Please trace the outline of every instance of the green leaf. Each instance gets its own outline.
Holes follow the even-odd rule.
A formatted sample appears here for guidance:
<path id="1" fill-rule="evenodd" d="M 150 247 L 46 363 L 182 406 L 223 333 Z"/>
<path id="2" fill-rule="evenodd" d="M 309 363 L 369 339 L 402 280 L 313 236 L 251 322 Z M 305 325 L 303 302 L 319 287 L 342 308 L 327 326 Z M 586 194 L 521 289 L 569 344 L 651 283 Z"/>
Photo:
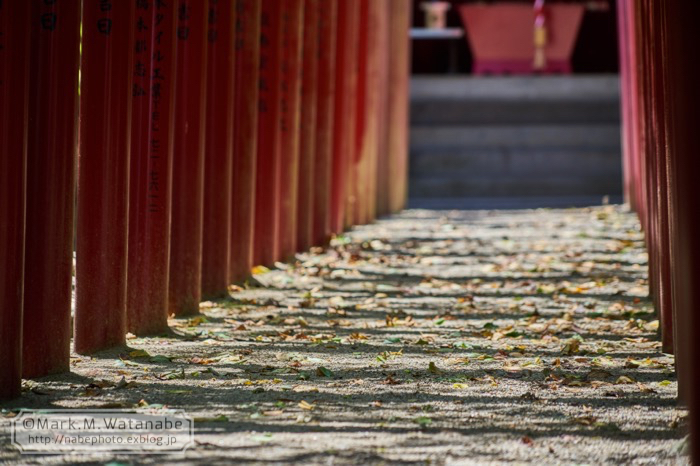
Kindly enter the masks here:
<path id="1" fill-rule="evenodd" d="M 413 422 L 417 424 L 422 427 L 427 427 L 432 424 L 432 419 L 428 417 L 424 416 L 414 418 Z"/>
<path id="2" fill-rule="evenodd" d="M 322 377 L 326 377 L 331 378 L 333 377 L 333 373 L 328 369 L 322 366 L 319 366 L 316 371 L 316 375 Z"/>
<path id="3" fill-rule="evenodd" d="M 440 374 L 444 372 L 436 366 L 434 362 L 431 361 L 429 364 L 428 371 L 434 374 Z"/>

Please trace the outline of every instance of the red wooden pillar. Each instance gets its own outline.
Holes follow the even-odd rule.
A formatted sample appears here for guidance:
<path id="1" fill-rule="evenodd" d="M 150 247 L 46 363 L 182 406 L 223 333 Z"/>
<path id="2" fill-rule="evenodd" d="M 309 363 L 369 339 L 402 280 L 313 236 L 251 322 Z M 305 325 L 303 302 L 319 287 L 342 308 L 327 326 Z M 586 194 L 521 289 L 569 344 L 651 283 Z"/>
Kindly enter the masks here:
<path id="1" fill-rule="evenodd" d="M 136 6 L 132 102 L 131 162 L 130 175 L 127 310 L 127 330 L 136 335 L 146 335 L 164 332 L 167 328 L 171 193 L 171 181 L 174 129 L 174 98 L 176 62 L 176 3 L 137 2 Z"/>
<path id="2" fill-rule="evenodd" d="M 69 370 L 71 291 L 73 260 L 73 236 L 75 173 L 78 120 L 78 84 L 81 2 L 74 0 L 51 2 L 33 0 L 31 33 L 29 117 L 27 161 L 27 199 L 25 249 L 25 276 L 23 347 L 23 377 L 32 378 Z"/>
<path id="3" fill-rule="evenodd" d="M 316 183 L 315 172 L 317 97 L 319 53 L 319 9 L 325 6 L 319 0 L 305 0 L 304 9 L 302 77 L 301 92 L 301 108 L 299 158 L 297 212 L 297 235 L 296 250 L 304 251 L 310 248 L 314 242 L 313 235 L 313 202 Z"/>
<path id="4" fill-rule="evenodd" d="M 279 226 L 278 239 L 280 259 L 291 260 L 297 249 L 297 210 L 299 163 L 301 81 L 302 51 L 304 16 L 304 0 L 284 0 L 283 5 L 282 27 L 283 43 L 280 118 L 280 173 Z"/>
<path id="5" fill-rule="evenodd" d="M 700 277 L 700 198 L 697 194 L 697 175 L 700 170 L 700 161 L 697 156 L 697 127 L 700 120 L 700 89 L 697 84 L 700 79 L 700 57 L 696 45 L 700 40 L 700 33 L 696 23 L 700 13 L 700 4 L 694 1 L 680 0 L 676 2 L 663 2 L 667 13 L 666 28 L 668 42 L 669 96 L 671 100 L 669 120 L 669 184 L 674 213 L 673 251 L 672 264 L 673 300 L 675 316 L 676 364 L 681 392 L 690 409 L 690 432 L 692 459 L 696 462 L 700 461 L 700 398 L 700 368 L 697 362 L 700 358 L 700 343 L 697 336 L 700 331 L 700 296 L 697 291 Z"/>
<path id="6" fill-rule="evenodd" d="M 129 171 L 134 22 L 134 3 L 114 0 L 85 0 L 83 6 L 83 40 L 81 68 L 80 129 L 80 147 L 78 183 L 76 260 L 76 298 L 74 343 L 76 352 L 85 354 L 124 344 L 126 331 L 126 305 Z"/>
<path id="7" fill-rule="evenodd" d="M 356 110 L 355 131 L 353 135 L 355 151 L 351 160 L 352 184 L 349 188 L 351 197 L 354 201 L 349 216 L 349 225 L 367 223 L 366 216 L 366 207 L 365 203 L 367 190 L 369 189 L 368 178 L 366 171 L 368 155 L 365 144 L 367 135 L 367 124 L 369 109 L 368 95 L 370 91 L 369 78 L 368 74 L 370 63 L 369 51 L 370 25 L 370 5 L 368 0 L 359 0 L 360 5 L 359 22 L 359 31 L 357 53 L 357 82 L 355 95 L 356 99 Z"/>
<path id="8" fill-rule="evenodd" d="M 390 91 L 389 114 L 389 173 L 391 181 L 390 194 L 390 208 L 392 212 L 396 212 L 404 208 L 407 196 L 408 170 L 409 89 L 410 59 L 410 45 L 409 32 L 411 20 L 411 4 L 409 0 L 390 0 L 391 33 L 390 38 L 390 69 L 389 73 Z"/>
<path id="9" fill-rule="evenodd" d="M 337 29 L 335 109 L 334 114 L 333 141 L 333 165 L 331 191 L 331 228 L 334 233 L 341 233 L 346 228 L 346 217 L 349 204 L 354 204 L 354 199 L 350 199 L 348 192 L 352 184 L 351 162 L 354 157 L 356 116 L 357 60 L 357 50 L 358 44 L 360 3 L 352 0 L 341 0 L 338 5 L 338 24 Z"/>
<path id="10" fill-rule="evenodd" d="M 260 31 L 263 0 L 237 0 L 235 85 L 234 98 L 235 105 L 232 204 L 232 214 L 230 272 L 230 281 L 237 282 L 245 279 L 250 275 L 253 262 L 254 230 L 256 218 L 256 166 L 258 154 L 258 94 L 260 66 Z"/>
<path id="11" fill-rule="evenodd" d="M 337 0 L 325 0 L 319 10 L 318 59 L 318 87 L 317 91 L 316 140 L 314 167 L 313 216 L 313 243 L 317 245 L 324 245 L 329 241 L 331 233 L 331 186 L 333 163 L 333 133 L 335 108 L 336 60 L 335 61 L 338 15 L 338 5 Z"/>
<path id="12" fill-rule="evenodd" d="M 254 234 L 256 217 L 256 177 L 258 153 L 258 105 L 260 66 L 260 34 L 263 0 L 236 0 L 236 46 L 234 86 L 234 138 L 232 188 L 232 208 L 230 242 L 229 281 L 239 282 L 249 277 L 254 260 Z"/>
<path id="13" fill-rule="evenodd" d="M 281 29 L 283 9 L 283 0 L 264 0 L 262 8 L 260 39 L 260 73 L 258 135 L 255 211 L 254 260 L 256 264 L 271 265 L 280 258 L 278 237 L 279 233 L 279 208 L 281 172 L 279 168 L 281 162 L 280 155 L 281 120 L 280 112 L 281 106 L 281 80 L 282 36 Z"/>
<path id="14" fill-rule="evenodd" d="M 354 219 L 354 223 L 363 224 L 373 221 L 376 216 L 377 160 L 379 147 L 378 132 L 380 112 L 380 72 L 382 53 L 381 48 L 388 44 L 381 44 L 382 12 L 386 3 L 382 0 L 377 1 L 361 0 L 361 31 L 358 54 L 359 66 L 357 100 L 357 110 L 355 176 L 355 181 L 354 185 L 356 201 Z"/>
<path id="15" fill-rule="evenodd" d="M 378 133 L 378 157 L 376 169 L 376 215 L 381 216 L 390 214 L 390 191 L 391 179 L 389 171 L 389 130 L 390 126 L 389 115 L 390 91 L 389 73 L 391 52 L 390 48 L 391 0 L 379 0 L 380 18 L 379 39 L 380 43 L 378 47 L 380 56 L 379 60 L 381 65 L 379 69 L 378 83 L 380 98 L 379 104 Z"/>
<path id="16" fill-rule="evenodd" d="M 635 182 L 632 169 L 633 149 L 632 123 L 633 119 L 632 106 L 632 95 L 631 84 L 632 76 L 630 52 L 631 48 L 629 38 L 629 23 L 628 6 L 626 0 L 619 0 L 617 4 L 617 17 L 621 91 L 621 110 L 622 144 L 624 187 L 624 201 L 634 207 L 633 187 Z"/>
<path id="17" fill-rule="evenodd" d="M 655 2 L 659 17 L 661 41 L 659 52 L 662 62 L 664 104 L 661 109 L 665 134 L 665 143 L 663 161 L 666 177 L 667 225 L 663 234 L 668 234 L 668 248 L 664 267 L 668 266 L 666 282 L 666 306 L 670 307 L 673 337 L 673 350 L 678 378 L 678 397 L 680 403 L 687 404 L 693 387 L 689 385 L 690 376 L 688 366 L 690 364 L 688 342 L 685 328 L 688 324 L 686 313 L 680 308 L 683 299 L 680 294 L 679 281 L 683 279 L 677 275 L 684 272 L 678 268 L 677 256 L 685 253 L 678 250 L 682 240 L 678 229 L 681 212 L 678 208 L 683 201 L 678 197 L 685 195 L 678 191 L 676 177 L 677 146 L 673 107 L 677 98 L 676 89 L 678 73 L 682 66 L 678 61 L 678 51 L 671 49 L 678 45 L 673 16 L 674 11 L 664 2 Z"/>
<path id="18" fill-rule="evenodd" d="M 668 65 L 666 61 L 667 53 L 663 51 L 666 40 L 663 34 L 662 7 L 658 2 L 649 1 L 648 7 L 650 60 L 652 65 L 651 88 L 651 99 L 653 147 L 654 184 L 655 188 L 652 193 L 656 214 L 654 218 L 654 235 L 656 239 L 656 288 L 657 292 L 656 301 L 660 315 L 663 351 L 673 353 L 673 318 L 671 292 L 671 272 L 669 230 L 668 194 L 666 160 L 667 136 L 668 130 L 664 113 L 669 103 L 664 93 L 667 77 L 665 71 Z"/>
<path id="19" fill-rule="evenodd" d="M 22 367 L 22 316 L 24 257 L 27 137 L 28 85 L 29 80 L 30 10 L 31 3 L 22 1 L 0 3 L 0 181 L 0 282 L 0 353 L 2 360 L 0 367 L 0 401 L 20 396 Z"/>
<path id="20" fill-rule="evenodd" d="M 175 131 L 172 182 L 172 200 L 171 241 L 169 283 L 169 312 L 178 316 L 198 314 L 201 296 L 202 241 L 204 189 L 204 155 L 206 108 L 206 89 L 208 0 L 180 0 L 178 4 L 177 49 L 177 65 L 175 99 Z"/>
<path id="21" fill-rule="evenodd" d="M 206 298 L 220 298 L 228 295 L 230 261 L 232 197 L 233 155 L 235 49 L 235 0 L 220 0 L 210 3 L 209 9 L 206 140 L 205 163 L 203 246 L 202 277 L 202 295 Z"/>

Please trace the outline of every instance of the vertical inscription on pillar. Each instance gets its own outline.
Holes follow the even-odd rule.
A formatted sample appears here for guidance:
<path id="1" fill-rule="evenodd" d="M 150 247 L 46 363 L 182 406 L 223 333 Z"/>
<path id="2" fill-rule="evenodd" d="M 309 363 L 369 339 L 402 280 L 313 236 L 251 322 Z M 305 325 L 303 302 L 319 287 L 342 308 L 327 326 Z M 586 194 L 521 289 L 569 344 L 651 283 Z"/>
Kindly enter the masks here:
<path id="1" fill-rule="evenodd" d="M 136 26 L 134 48 L 134 81 L 132 95 L 134 99 L 150 99 L 149 103 L 139 102 L 139 106 L 148 108 L 150 112 L 146 136 L 148 140 L 148 158 L 146 184 L 147 211 L 151 214 L 162 214 L 165 210 L 161 187 L 163 167 L 162 155 L 164 134 L 161 128 L 161 106 L 163 95 L 163 88 L 168 78 L 162 65 L 165 58 L 162 41 L 166 32 L 164 26 L 165 14 L 168 6 L 166 0 L 135 0 L 136 8 Z"/>
<path id="2" fill-rule="evenodd" d="M 246 10 L 245 0 L 237 0 L 235 6 L 236 10 L 235 27 L 235 47 L 236 51 L 242 50 L 245 45 L 245 38 L 244 34 L 246 30 L 245 26 L 245 22 L 243 20 Z"/>
<path id="3" fill-rule="evenodd" d="M 184 2 L 179 5 L 178 14 L 178 25 L 177 34 L 179 40 L 187 41 L 189 37 L 190 32 L 189 21 L 191 14 L 191 7 L 189 3 Z"/>
<path id="4" fill-rule="evenodd" d="M 217 27 L 219 11 L 218 10 L 218 4 L 219 0 L 209 0 L 208 25 L 208 32 L 207 36 L 209 42 L 213 43 L 217 41 L 218 35 Z"/>
<path id="5" fill-rule="evenodd" d="M 281 62 L 282 70 L 280 82 L 280 131 L 285 134 L 289 129 L 289 81 L 290 61 L 291 57 L 289 52 L 291 27 L 290 20 L 289 7 L 283 8 L 281 29 L 282 37 L 282 60 Z"/>
<path id="6" fill-rule="evenodd" d="M 164 213 L 164 207 L 161 192 L 161 154 L 163 133 L 161 129 L 161 115 L 162 89 L 168 77 L 163 70 L 163 64 L 164 58 L 162 46 L 163 37 L 165 33 L 164 24 L 166 4 L 165 0 L 154 0 L 154 6 L 151 39 L 151 63 L 153 68 L 150 85 L 151 89 L 151 116 L 150 125 L 151 145 L 149 153 L 148 192 L 149 213 Z"/>
<path id="7" fill-rule="evenodd" d="M 42 30 L 47 31 L 53 31 L 56 29 L 58 22 L 58 17 L 54 6 L 57 0 L 43 0 L 40 7 L 39 19 Z"/>
<path id="8" fill-rule="evenodd" d="M 263 11 L 261 15 L 260 55 L 259 97 L 259 111 L 263 113 L 268 113 L 267 99 L 269 99 L 269 85 L 267 81 L 267 71 L 270 65 L 271 59 L 271 46 L 269 33 L 271 28 L 271 19 L 267 11 Z M 243 33 L 241 33 L 241 49 L 244 45 L 243 40 Z M 243 29 L 242 24 L 240 29 Z"/>

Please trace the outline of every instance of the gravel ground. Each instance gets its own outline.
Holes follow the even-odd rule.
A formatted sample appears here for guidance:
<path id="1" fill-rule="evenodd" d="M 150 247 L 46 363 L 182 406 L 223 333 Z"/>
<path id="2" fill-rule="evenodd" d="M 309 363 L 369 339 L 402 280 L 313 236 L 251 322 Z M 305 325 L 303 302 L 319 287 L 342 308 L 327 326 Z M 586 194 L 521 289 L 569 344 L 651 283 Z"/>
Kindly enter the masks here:
<path id="1" fill-rule="evenodd" d="M 661 353 L 657 320 L 647 296 L 647 259 L 637 219 L 621 205 L 581 209 L 500 211 L 441 211 L 411 210 L 336 238 L 331 248 L 298 255 L 296 264 L 280 264 L 272 271 L 259 266 L 251 283 L 231 289 L 231 299 L 201 303 L 201 317 L 171 320 L 172 334 L 150 339 L 129 338 L 129 347 L 89 357 L 73 355 L 72 372 L 25 383 L 23 398 L 0 406 L 0 461 L 12 463 L 192 463 L 415 464 L 685 464 L 686 411 L 676 406 L 676 383 L 672 356 Z M 9 421 L 20 408 L 131 408 L 182 408 L 196 418 L 196 445 L 184 454 L 165 456 L 22 456 L 10 445 Z"/>

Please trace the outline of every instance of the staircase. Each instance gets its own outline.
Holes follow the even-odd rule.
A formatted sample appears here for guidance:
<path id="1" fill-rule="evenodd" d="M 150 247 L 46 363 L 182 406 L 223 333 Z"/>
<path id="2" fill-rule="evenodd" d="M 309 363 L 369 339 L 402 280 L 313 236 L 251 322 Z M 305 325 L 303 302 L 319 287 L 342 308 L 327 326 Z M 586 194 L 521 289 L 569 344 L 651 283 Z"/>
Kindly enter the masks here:
<path id="1" fill-rule="evenodd" d="M 478 208 L 560 207 L 599 204 L 606 196 L 612 203 L 621 201 L 622 185 L 618 76 L 487 77 L 459 77 L 416 77 L 412 80 L 411 103 L 410 204 L 415 207 Z"/>

